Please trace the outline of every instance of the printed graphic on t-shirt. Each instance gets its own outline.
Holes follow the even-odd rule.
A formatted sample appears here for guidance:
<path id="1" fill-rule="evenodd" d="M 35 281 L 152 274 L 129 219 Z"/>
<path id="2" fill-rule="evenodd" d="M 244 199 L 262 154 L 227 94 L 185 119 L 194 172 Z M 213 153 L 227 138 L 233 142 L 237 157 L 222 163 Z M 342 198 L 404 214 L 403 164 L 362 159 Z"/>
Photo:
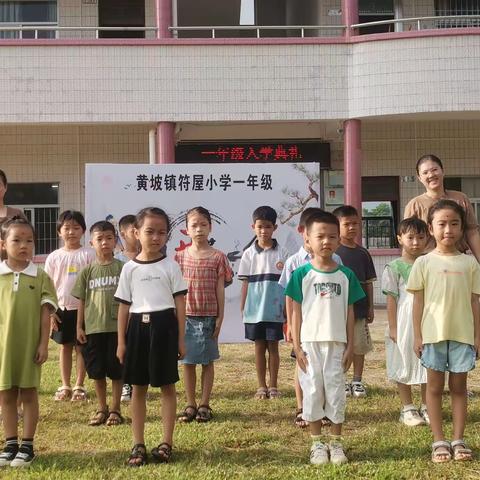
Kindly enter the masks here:
<path id="1" fill-rule="evenodd" d="M 315 296 L 316 294 L 323 298 L 331 298 L 340 296 L 342 291 L 341 284 L 332 282 L 322 282 L 318 283 L 314 283 Z"/>
<path id="2" fill-rule="evenodd" d="M 106 276 L 104 277 L 97 278 L 91 279 L 89 281 L 89 289 L 92 290 L 96 289 L 97 290 L 105 290 L 112 286 L 116 287 L 119 277 L 117 276 Z"/>
<path id="3" fill-rule="evenodd" d="M 78 271 L 78 269 L 76 265 L 69 265 L 68 268 L 68 276 L 77 275 Z"/>

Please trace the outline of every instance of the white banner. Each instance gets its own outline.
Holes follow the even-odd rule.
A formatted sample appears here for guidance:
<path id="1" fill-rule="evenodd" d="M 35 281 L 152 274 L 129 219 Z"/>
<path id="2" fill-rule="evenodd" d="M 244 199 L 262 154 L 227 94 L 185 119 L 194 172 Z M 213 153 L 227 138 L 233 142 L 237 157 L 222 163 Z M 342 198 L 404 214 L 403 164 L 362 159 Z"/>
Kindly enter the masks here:
<path id="1" fill-rule="evenodd" d="M 307 207 L 319 206 L 320 178 L 319 164 L 314 163 L 282 164 L 168 164 L 164 165 L 122 164 L 86 164 L 86 220 L 88 226 L 99 220 L 108 219 L 117 226 L 118 219 L 127 214 L 136 214 L 142 207 L 153 206 L 163 208 L 172 219 L 172 232 L 167 247 L 167 256 L 173 256 L 175 251 L 186 247 L 191 242 L 185 231 L 185 214 L 191 207 L 202 206 L 209 210 L 213 220 L 210 243 L 228 256 L 235 274 L 234 283 L 226 289 L 225 319 L 220 338 L 222 342 L 244 342 L 244 329 L 239 309 L 240 283 L 236 278 L 238 264 L 244 249 L 254 237 L 252 227 L 252 212 L 261 205 L 269 205 L 278 212 L 276 238 L 280 244 L 293 254 L 303 242 L 296 230 L 301 212 Z"/>

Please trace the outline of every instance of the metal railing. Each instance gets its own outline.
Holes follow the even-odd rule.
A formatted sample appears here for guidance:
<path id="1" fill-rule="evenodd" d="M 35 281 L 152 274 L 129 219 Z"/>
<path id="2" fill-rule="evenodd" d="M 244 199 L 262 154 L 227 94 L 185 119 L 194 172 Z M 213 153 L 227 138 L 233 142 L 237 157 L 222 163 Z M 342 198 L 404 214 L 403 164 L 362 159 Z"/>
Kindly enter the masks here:
<path id="1" fill-rule="evenodd" d="M 183 26 L 169 27 L 169 30 L 176 33 L 186 31 L 205 31 L 210 32 L 211 38 L 217 38 L 217 31 L 244 31 L 255 32 L 257 38 L 261 38 L 261 31 L 297 31 L 300 38 L 305 38 L 305 32 L 312 30 L 323 30 L 327 31 L 338 30 L 342 32 L 346 29 L 346 25 L 267 25 L 239 25 L 235 26 Z"/>
<path id="2" fill-rule="evenodd" d="M 359 29 L 384 25 L 391 25 L 395 31 L 395 25 L 400 25 L 410 27 L 416 27 L 416 30 L 446 28 L 476 27 L 480 27 L 480 15 L 448 15 L 446 16 L 433 16 L 421 17 L 401 18 L 378 21 L 355 24 L 351 24 L 350 28 Z"/>
<path id="3" fill-rule="evenodd" d="M 368 216 L 362 218 L 362 223 L 363 243 L 365 248 L 395 248 L 398 246 L 396 238 L 393 218 L 388 216 Z"/>

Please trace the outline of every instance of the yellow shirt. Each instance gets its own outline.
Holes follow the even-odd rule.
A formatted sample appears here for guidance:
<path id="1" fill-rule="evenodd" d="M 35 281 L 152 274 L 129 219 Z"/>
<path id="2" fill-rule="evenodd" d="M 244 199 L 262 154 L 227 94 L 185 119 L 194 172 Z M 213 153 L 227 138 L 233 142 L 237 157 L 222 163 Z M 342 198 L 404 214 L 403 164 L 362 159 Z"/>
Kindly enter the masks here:
<path id="1" fill-rule="evenodd" d="M 431 252 L 415 260 L 407 284 L 407 291 L 414 292 L 424 289 L 424 307 L 421 326 L 423 343 L 436 343 L 446 340 L 452 340 L 472 345 L 474 344 L 474 322 L 471 304 L 471 293 L 480 294 L 480 267 L 475 258 L 464 254 L 449 256 L 441 255 L 435 252 Z"/>

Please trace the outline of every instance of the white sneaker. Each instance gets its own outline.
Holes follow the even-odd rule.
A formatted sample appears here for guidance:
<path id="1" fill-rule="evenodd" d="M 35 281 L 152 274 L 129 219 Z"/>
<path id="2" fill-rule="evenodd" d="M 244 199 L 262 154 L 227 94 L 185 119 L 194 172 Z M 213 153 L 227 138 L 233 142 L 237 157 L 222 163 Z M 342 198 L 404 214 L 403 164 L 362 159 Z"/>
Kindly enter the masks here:
<path id="1" fill-rule="evenodd" d="M 315 442 L 312 446 L 310 450 L 310 463 L 315 465 L 319 465 L 326 464 L 329 462 L 328 450 L 328 446 L 321 442 Z"/>
<path id="2" fill-rule="evenodd" d="M 417 409 L 410 409 L 408 410 L 402 410 L 400 414 L 399 421 L 404 424 L 408 426 L 413 427 L 423 425 L 426 423 L 424 419 Z"/>
<path id="3" fill-rule="evenodd" d="M 427 407 L 425 405 L 421 406 L 421 407 L 419 412 L 423 419 L 425 424 L 430 425 L 430 421 L 429 416 L 427 411 Z"/>
<path id="4" fill-rule="evenodd" d="M 129 402 L 131 401 L 132 391 L 132 386 L 128 384 L 124 384 L 122 390 L 121 398 L 121 402 Z"/>
<path id="5" fill-rule="evenodd" d="M 343 464 L 348 462 L 348 459 L 345 454 L 341 443 L 337 441 L 333 441 L 329 443 L 330 459 L 331 463 L 336 465 Z"/>
<path id="6" fill-rule="evenodd" d="M 350 383 L 349 382 L 345 382 L 345 393 L 346 397 L 351 397 L 352 395 L 352 387 Z"/>
<path id="7" fill-rule="evenodd" d="M 29 467 L 32 462 L 34 458 L 34 455 L 26 451 L 22 451 L 20 446 L 20 449 L 15 457 L 10 464 L 10 467 L 19 468 L 24 468 Z"/>
<path id="8" fill-rule="evenodd" d="M 352 382 L 351 386 L 352 392 L 353 397 L 359 398 L 360 397 L 366 397 L 367 393 L 365 388 L 362 382 L 354 381 L 356 382 Z"/>

